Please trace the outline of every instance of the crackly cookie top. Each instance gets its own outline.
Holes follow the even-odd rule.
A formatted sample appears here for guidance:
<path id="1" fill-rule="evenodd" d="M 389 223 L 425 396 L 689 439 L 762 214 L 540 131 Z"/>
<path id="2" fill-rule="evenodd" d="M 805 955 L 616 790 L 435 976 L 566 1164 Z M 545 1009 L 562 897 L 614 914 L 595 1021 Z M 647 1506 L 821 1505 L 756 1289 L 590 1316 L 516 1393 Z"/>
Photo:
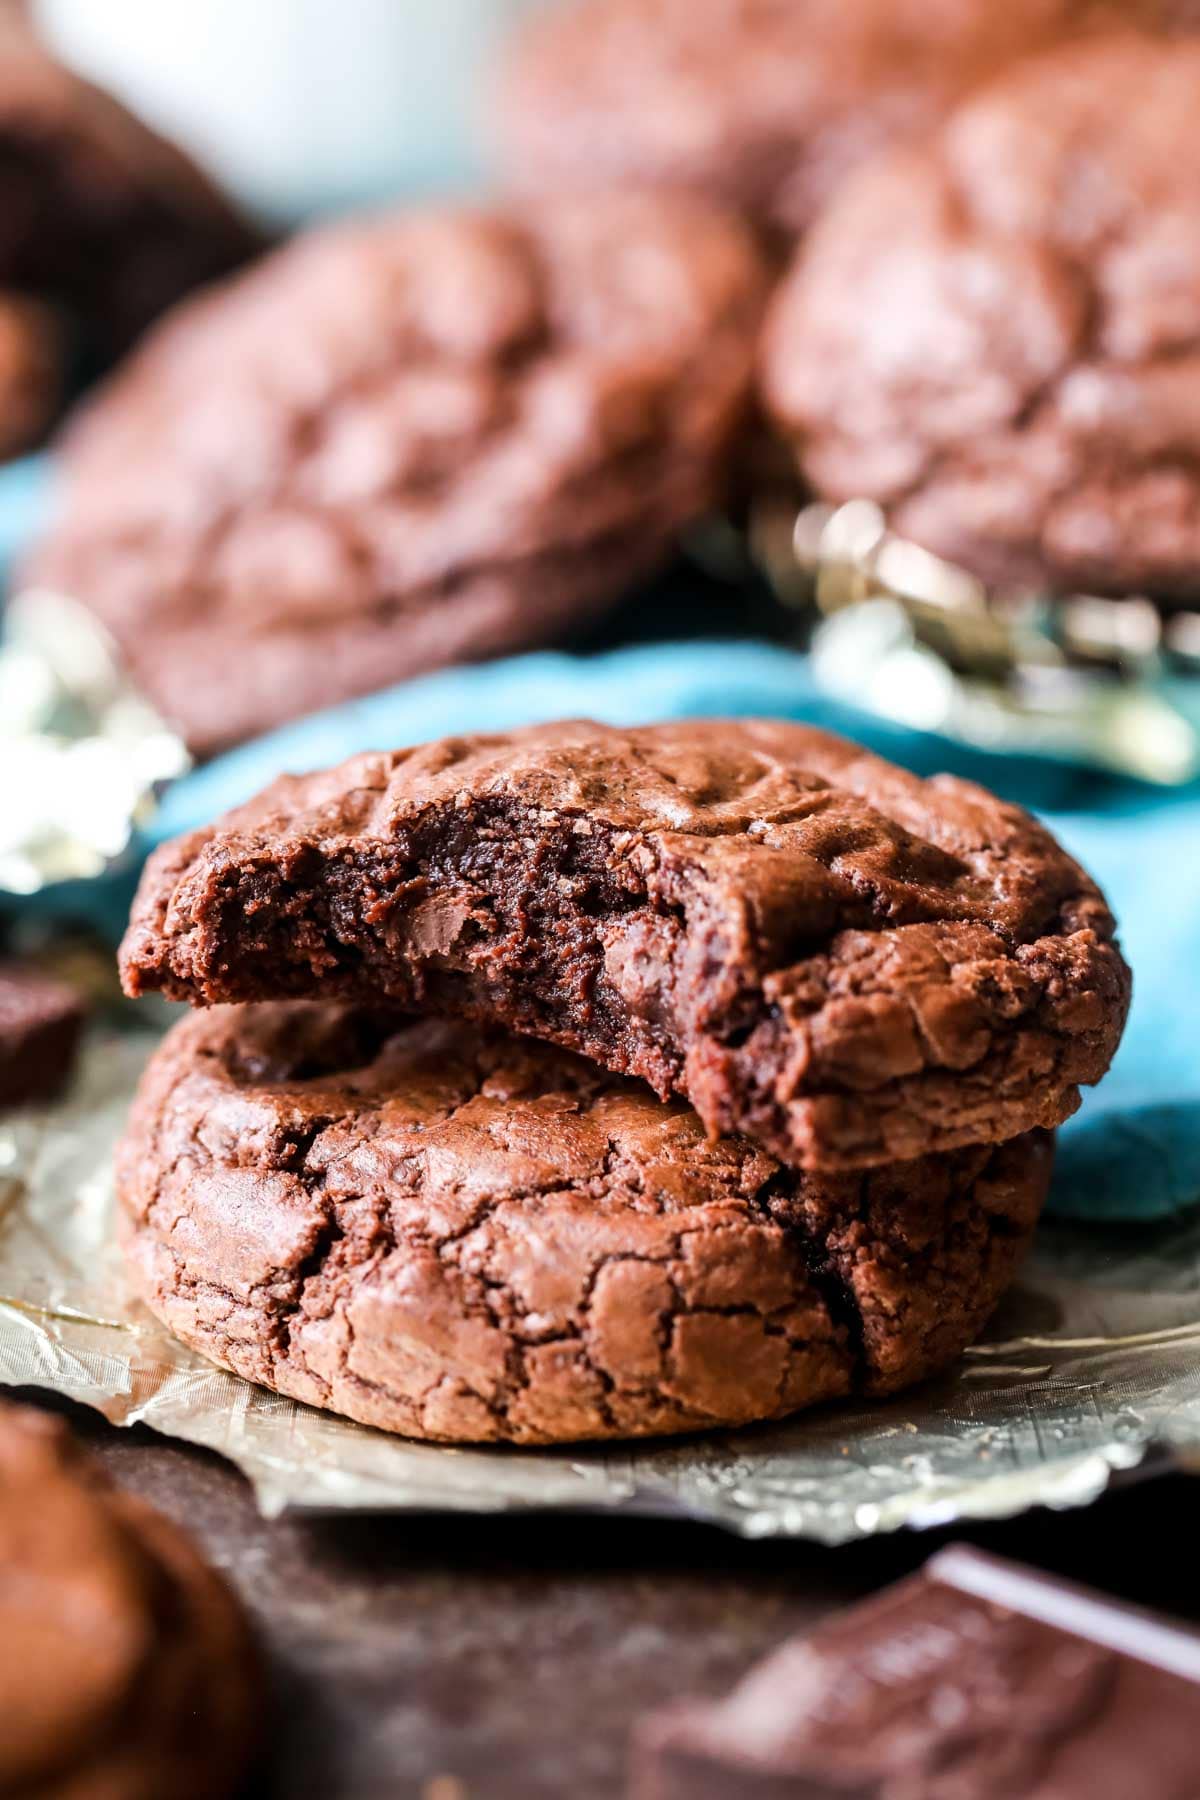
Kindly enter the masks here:
<path id="1" fill-rule="evenodd" d="M 865 170 L 838 198 L 783 285 L 766 334 L 762 383 L 769 408 L 793 441 L 806 476 L 826 497 L 875 497 L 899 531 L 1000 583 L 1083 591 L 1195 593 L 1200 555 L 1196 409 L 1200 388 L 1200 42 L 1167 43 L 1122 34 L 1032 60 L 962 106 L 930 141 Z"/>
<path id="2" fill-rule="evenodd" d="M 599 587 L 615 602 L 633 569 L 653 565 L 676 530 L 718 499 L 748 396 L 763 285 L 759 259 L 741 225 L 696 203 L 625 194 L 514 213 L 453 211 L 390 215 L 309 232 L 224 289 L 181 310 L 98 396 L 64 444 L 64 498 L 56 524 L 26 575 L 31 582 L 66 588 L 101 613 L 153 694 L 163 687 L 202 748 L 208 735 L 186 691 L 215 643 L 227 682 L 241 683 L 259 657 L 272 669 L 250 715 L 259 726 L 300 694 L 300 708 L 400 677 L 412 662 L 437 663 L 439 621 L 469 615 L 441 648 L 444 657 L 484 653 L 516 628 L 497 624 L 498 609 L 522 614 L 528 642 L 566 611 L 559 591 Z M 359 637 L 369 645 L 368 667 L 345 673 Z M 280 645 L 292 645 L 287 666 L 270 665 Z M 207 703 L 221 712 L 220 679 Z M 160 667 L 170 654 L 185 674 Z"/>
<path id="3" fill-rule="evenodd" d="M 79 1796 L 120 1795 L 122 1800 L 157 1800 L 165 1793 L 216 1800 L 237 1786 L 256 1730 L 260 1687 L 255 1655 L 235 1600 L 173 1524 L 109 1485 L 100 1469 L 75 1447 L 61 1422 L 31 1409 L 0 1407 L 0 1768 L 0 1791 L 13 1794 Z"/>
<path id="4" fill-rule="evenodd" d="M 551 1441 L 681 1430 L 768 1417 L 853 1389 L 888 1392 L 952 1358 L 977 1330 L 1009 1278 L 1044 1196 L 1050 1148 L 1041 1138 L 859 1177 L 812 1178 L 786 1171 L 744 1139 L 710 1139 L 692 1110 L 548 1045 L 444 1020 L 405 1021 L 375 1009 L 303 1004 L 212 1009 L 182 1022 L 150 1064 L 121 1153 L 119 1179 L 127 1255 L 146 1300 L 176 1331 L 224 1365 L 306 1400 L 415 1436 Z"/>
<path id="5" fill-rule="evenodd" d="M 959 0 L 601 0 L 536 16 L 520 36 L 500 82 L 497 136 L 513 175 L 531 187 L 594 185 L 633 178 L 689 187 L 718 196 L 791 234 L 804 228 L 840 180 L 874 150 L 933 127 L 957 98 L 1012 59 L 1062 38 L 1111 13 L 1156 24 L 1181 10 L 1166 0 Z"/>
<path id="6" fill-rule="evenodd" d="M 228 819 L 159 850 L 146 869 L 121 957 L 129 992 L 154 988 L 197 1002 L 308 995 L 363 998 L 380 992 L 407 1006 L 464 1012 L 551 1039 L 689 1097 L 711 1128 L 747 1130 L 788 1162 L 855 1167 L 1062 1122 L 1077 1102 L 1077 1084 L 1102 1075 L 1119 1036 L 1129 992 L 1109 910 L 1089 877 L 1026 812 L 950 776 L 923 781 L 844 741 L 800 725 L 743 719 L 619 729 L 583 722 L 441 741 L 412 750 L 360 756 L 332 771 L 281 780 Z"/>

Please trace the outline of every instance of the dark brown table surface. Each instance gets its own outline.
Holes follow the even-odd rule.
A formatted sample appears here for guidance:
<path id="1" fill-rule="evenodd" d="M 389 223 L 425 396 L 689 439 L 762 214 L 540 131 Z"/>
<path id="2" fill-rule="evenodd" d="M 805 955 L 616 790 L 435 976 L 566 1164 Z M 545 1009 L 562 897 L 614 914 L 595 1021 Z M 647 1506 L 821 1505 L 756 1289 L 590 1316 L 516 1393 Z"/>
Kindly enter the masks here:
<path id="1" fill-rule="evenodd" d="M 270 1663 L 273 1693 L 269 1754 L 247 1793 L 282 1800 L 309 1795 L 344 1800 L 610 1800 L 623 1794 L 628 1727 L 636 1714 L 678 1694 L 721 1691 L 779 1639 L 913 1569 L 947 1536 L 904 1533 L 834 1550 L 797 1542 L 743 1543 L 707 1527 L 598 1518 L 413 1517 L 262 1521 L 243 1478 L 215 1455 L 170 1443 L 141 1428 L 119 1432 L 88 1411 L 29 1393 L 21 1397 L 68 1414 L 116 1479 L 187 1525 L 239 1588 L 261 1631 Z M 1047 1513 L 953 1534 L 1184 1618 L 1200 1619 L 1194 1524 L 1200 1505 L 1196 1479 L 1174 1475 L 1127 1485 L 1086 1511 Z"/>

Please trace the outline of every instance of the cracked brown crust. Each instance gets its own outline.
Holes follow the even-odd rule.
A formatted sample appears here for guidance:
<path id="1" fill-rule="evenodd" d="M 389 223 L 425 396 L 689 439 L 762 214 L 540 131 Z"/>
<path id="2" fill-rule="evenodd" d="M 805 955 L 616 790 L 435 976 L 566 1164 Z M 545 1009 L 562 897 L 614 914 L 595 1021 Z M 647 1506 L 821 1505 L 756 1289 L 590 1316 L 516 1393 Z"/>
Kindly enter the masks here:
<path id="1" fill-rule="evenodd" d="M 63 1423 L 37 1411 L 4 1404 L 0 1412 L 0 1792 L 32 1800 L 223 1800 L 237 1790 L 259 1733 L 263 1687 L 257 1652 L 235 1596 L 171 1521 L 109 1484 L 102 1471 L 75 1446 Z"/>
<path id="2" fill-rule="evenodd" d="M 495 133 L 502 158 L 517 184 L 533 191 L 645 180 L 696 190 L 733 205 L 788 236 L 805 229 L 845 175 L 882 148 L 933 129 L 955 101 L 1008 62 L 1115 16 L 1126 22 L 1194 24 L 1192 0 L 721 0 L 588 0 L 536 16 L 519 36 L 498 83 Z"/>
<path id="3" fill-rule="evenodd" d="M 896 153 L 857 177 L 838 197 L 781 286 L 765 334 L 761 381 L 767 409 L 794 445 L 805 478 L 831 501 L 866 495 L 883 504 L 895 529 L 1002 586 L 1195 596 L 1200 550 L 1200 41 L 1168 43 L 1124 34 L 1032 60 L 960 108 L 925 147 Z"/>
<path id="4" fill-rule="evenodd" d="M 544 1443 L 679 1432 L 770 1418 L 852 1392 L 887 1394 L 949 1364 L 978 1332 L 1011 1278 L 1036 1222 L 1050 1173 L 1051 1143 L 1046 1135 L 853 1177 L 812 1178 L 785 1169 L 743 1140 L 710 1141 L 692 1111 L 553 1048 L 444 1021 L 406 1022 L 360 1009 L 301 1003 L 222 1009 L 189 1017 L 170 1034 L 146 1074 L 117 1163 L 123 1242 L 135 1283 L 154 1312 L 182 1338 L 220 1364 L 287 1395 L 408 1436 L 444 1440 Z"/>
<path id="5" fill-rule="evenodd" d="M 891 1162 L 1061 1123 L 1078 1105 L 1078 1085 L 1102 1076 L 1121 1033 L 1130 988 L 1109 912 L 1093 882 L 1024 811 L 949 776 L 923 782 L 844 741 L 799 725 L 746 720 L 680 723 L 629 730 L 572 722 L 358 757 L 327 773 L 280 780 L 238 813 L 156 852 L 146 868 L 121 956 L 127 992 L 155 990 L 196 1003 L 299 997 L 389 999 L 408 1011 L 473 1017 L 560 1043 L 667 1093 L 684 1092 L 711 1130 L 743 1130 L 787 1163 L 839 1169 Z"/>
<path id="6" fill-rule="evenodd" d="M 111 356 L 124 350 L 153 319 L 192 288 L 230 270 L 260 247 L 257 235 L 185 154 L 150 130 L 109 95 L 77 77 L 42 51 L 10 6 L 0 16 L 0 188 L 5 206 L 0 236 L 0 285 L 52 302 L 68 311 L 92 355 Z"/>
<path id="7" fill-rule="evenodd" d="M 663 561 L 680 528 L 721 499 L 747 406 L 765 275 L 744 227 L 694 202 L 625 194 L 510 213 L 403 214 L 310 232 L 225 289 L 178 312 L 97 398 L 64 443 L 64 495 L 56 525 L 25 573 L 30 582 L 69 590 L 103 617 L 147 693 L 199 751 L 207 753 L 301 713 L 444 664 L 558 640 Z"/>

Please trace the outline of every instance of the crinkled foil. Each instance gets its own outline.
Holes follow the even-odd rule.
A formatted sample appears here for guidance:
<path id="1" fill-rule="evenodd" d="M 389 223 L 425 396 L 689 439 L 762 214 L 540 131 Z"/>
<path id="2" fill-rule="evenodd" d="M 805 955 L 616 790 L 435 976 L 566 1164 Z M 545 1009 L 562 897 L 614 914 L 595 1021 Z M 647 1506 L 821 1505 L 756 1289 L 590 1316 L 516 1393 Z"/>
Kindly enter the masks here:
<path id="1" fill-rule="evenodd" d="M 833 698 L 901 726 L 934 732 L 981 750 L 1045 756 L 1106 769 L 1170 787 L 1200 775 L 1200 611 L 1190 607 L 1161 608 L 1148 598 L 992 592 L 973 575 L 891 531 L 879 506 L 861 499 L 835 508 L 766 497 L 749 519 L 748 542 L 753 560 L 780 598 L 809 626 L 813 679 Z"/>
<path id="2" fill-rule="evenodd" d="M 253 1483 L 261 1509 L 493 1511 L 554 1508 L 698 1518 L 750 1537 L 795 1535 L 835 1544 L 900 1527 L 1015 1514 L 1037 1503 L 1063 1507 L 1090 1502 L 1116 1473 L 1164 1461 L 1200 1467 L 1200 1214 L 1168 1227 L 1121 1232 L 1047 1225 L 1018 1288 L 988 1334 L 953 1375 L 885 1405 L 828 1407 L 784 1425 L 651 1445 L 544 1452 L 440 1448 L 409 1443 L 284 1400 L 213 1367 L 165 1333 L 127 1292 L 112 1239 L 112 1150 L 154 1035 L 101 1035 L 89 1047 L 72 1094 L 57 1108 L 0 1119 L 0 1382 L 45 1387 L 95 1407 L 117 1424 L 145 1423 L 167 1435 L 206 1445 L 235 1461 Z"/>
<path id="3" fill-rule="evenodd" d="M 5 612 L 5 641 L 0 650 L 0 892 L 27 897 L 57 883 L 99 877 L 121 860 L 136 827 L 148 817 L 162 784 L 187 770 L 190 760 L 183 745 L 131 685 L 104 630 L 86 609 L 63 595 L 31 589 L 13 598 Z"/>

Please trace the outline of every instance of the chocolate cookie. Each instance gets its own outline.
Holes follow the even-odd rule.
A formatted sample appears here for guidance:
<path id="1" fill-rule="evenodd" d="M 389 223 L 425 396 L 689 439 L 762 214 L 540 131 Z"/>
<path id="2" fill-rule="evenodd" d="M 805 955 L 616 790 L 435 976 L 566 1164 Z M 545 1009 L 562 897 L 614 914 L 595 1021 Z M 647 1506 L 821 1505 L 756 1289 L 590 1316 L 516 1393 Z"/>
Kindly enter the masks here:
<path id="1" fill-rule="evenodd" d="M 1200 44 L 1120 36 L 1032 60 L 962 107 L 926 146 L 899 152 L 866 170 L 839 196 L 795 263 L 777 299 L 766 335 L 762 384 L 767 407 L 793 443 L 805 477 L 826 498 L 866 496 L 882 503 L 893 528 L 1004 587 L 1194 596 L 1200 587 L 1200 82 Z"/>
<path id="2" fill-rule="evenodd" d="M 62 1423 L 32 1409 L 0 1406 L 0 1792 L 33 1800 L 164 1800 L 222 1800 L 236 1790 L 256 1738 L 262 1701 L 257 1657 L 236 1599 L 173 1523 L 117 1488 L 73 1444 Z"/>
<path id="3" fill-rule="evenodd" d="M 84 1019 L 84 1003 L 77 991 L 29 966 L 11 962 L 0 962 L 0 1109 L 53 1099 L 66 1083 L 73 1066 Z"/>
<path id="4" fill-rule="evenodd" d="M 633 179 L 689 188 L 722 199 L 790 236 L 804 229 L 846 173 L 882 147 L 931 129 L 961 95 L 1009 61 L 1114 15 L 1156 24 L 1186 11 L 1193 0 L 923 0 L 586 0 L 537 15 L 520 37 L 500 82 L 497 129 L 500 150 L 517 182 L 530 188 L 594 186 Z"/>
<path id="5" fill-rule="evenodd" d="M 190 159 L 141 123 L 109 95 L 75 76 L 45 53 L 9 6 L 0 17 L 0 285 L 53 301 L 69 313 L 93 356 L 108 356 L 123 350 L 153 318 L 193 287 L 229 270 L 258 247 L 258 238 Z"/>
<path id="6" fill-rule="evenodd" d="M 719 720 L 620 730 L 584 722 L 442 741 L 410 751 L 362 755 L 327 773 L 279 780 L 244 809 L 155 853 L 144 875 L 121 957 L 126 988 L 204 1003 L 295 996 L 390 1000 L 407 1009 L 474 1017 L 559 1043 L 666 1093 L 686 1093 L 710 1130 L 742 1130 L 786 1162 L 826 1170 L 892 1162 L 1060 1123 L 1107 1067 L 1121 1032 L 1130 987 L 1109 911 L 1093 882 L 1025 812 L 949 776 L 923 782 L 849 743 L 797 724 Z"/>
<path id="7" fill-rule="evenodd" d="M 847 1393 L 887 1394 L 951 1362 L 978 1332 L 1011 1278 L 1035 1225 L 1048 1180 L 1052 1146 L 1046 1134 L 862 1175 L 816 1178 L 785 1170 L 742 1139 L 709 1140 L 694 1112 L 556 1049 L 444 1021 L 406 1022 L 361 1009 L 305 1004 L 223 1009 L 190 1017 L 174 1029 L 149 1066 L 118 1161 L 123 1243 L 136 1284 L 154 1312 L 183 1339 L 222 1365 L 285 1394 L 415 1438 L 536 1443 L 675 1432 L 775 1417 Z"/>
<path id="8" fill-rule="evenodd" d="M 445 663 L 555 640 L 661 562 L 679 529 L 719 498 L 748 395 L 762 289 L 762 268 L 741 226 L 692 203 L 625 195 L 545 206 L 526 217 L 465 213 L 396 216 L 327 229 L 300 240 L 223 292 L 183 310 L 102 394 L 64 445 L 65 507 L 29 578 L 70 591 L 95 609 L 117 637 L 139 682 L 199 752 L 210 751 L 295 715 Z"/>

